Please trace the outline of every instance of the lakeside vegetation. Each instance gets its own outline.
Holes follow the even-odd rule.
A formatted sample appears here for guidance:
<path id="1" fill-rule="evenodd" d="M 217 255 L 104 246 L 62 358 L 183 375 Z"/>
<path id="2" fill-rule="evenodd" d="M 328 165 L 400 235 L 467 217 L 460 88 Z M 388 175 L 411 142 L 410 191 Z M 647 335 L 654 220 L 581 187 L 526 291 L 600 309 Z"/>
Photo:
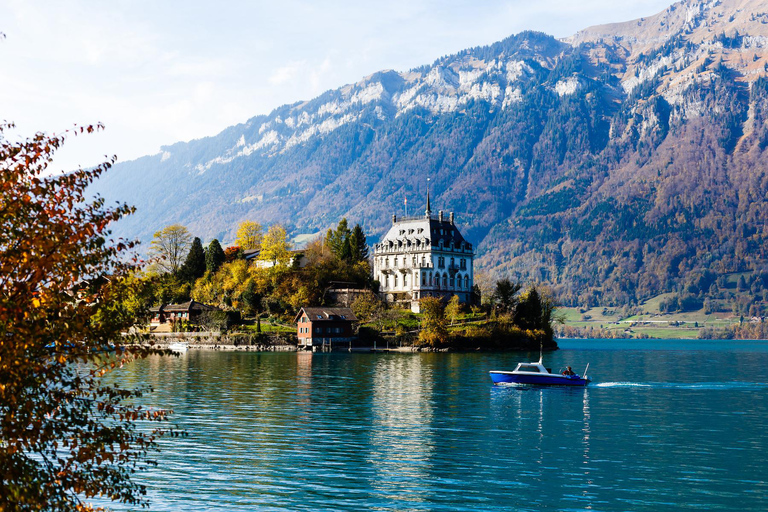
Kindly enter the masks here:
<path id="1" fill-rule="evenodd" d="M 531 286 L 524 290 L 522 285 L 501 278 L 485 297 L 481 297 L 479 287 L 475 287 L 473 305 L 461 304 L 457 295 L 446 301 L 430 297 L 421 300 L 421 312 L 416 314 L 400 305 L 384 303 L 377 295 L 379 283 L 372 279 L 366 236 L 361 226 L 350 227 L 343 218 L 335 229 L 329 229 L 325 236 L 311 241 L 300 251 L 292 251 L 285 228 L 274 224 L 265 232 L 259 223 L 247 221 L 238 226 L 236 245 L 224 248 L 215 238 L 206 247 L 183 226 L 173 225 L 156 232 L 151 247 L 155 261 L 147 269 L 133 277 L 142 293 L 125 299 L 125 307 L 133 309 L 138 317 L 143 317 L 150 307 L 193 300 L 218 307 L 223 311 L 203 314 L 196 323 L 178 322 L 172 326 L 173 331 L 212 330 L 253 333 L 295 332 L 294 317 L 302 307 L 333 305 L 333 297 L 327 293 L 337 284 L 355 290 L 356 298 L 349 304 L 360 320 L 359 337 L 362 343 L 384 341 L 431 349 L 494 350 L 540 348 L 557 348 L 554 340 L 555 302 L 546 290 Z"/>
<path id="2" fill-rule="evenodd" d="M 165 421 L 170 411 L 139 405 L 147 386 L 105 379 L 108 374 L 137 359 L 163 352 L 135 343 L 135 338 L 120 336 L 136 320 L 130 309 L 122 306 L 118 297 L 138 296 L 128 275 L 137 267 L 137 260 L 130 257 L 131 242 L 112 240 L 109 225 L 134 211 L 126 204 L 107 206 L 101 198 L 90 199 L 86 188 L 113 165 L 114 159 L 87 170 L 80 168 L 67 174 L 51 173 L 48 167 L 54 152 L 71 136 L 98 131 L 100 126 L 77 127 L 52 137 L 39 132 L 27 139 L 6 134 L 14 125 L 0 122 L 0 338 L 0 510 L 103 511 L 90 502 L 93 498 L 147 508 L 146 486 L 135 478 L 136 473 L 152 465 L 160 436 L 178 434 Z"/>

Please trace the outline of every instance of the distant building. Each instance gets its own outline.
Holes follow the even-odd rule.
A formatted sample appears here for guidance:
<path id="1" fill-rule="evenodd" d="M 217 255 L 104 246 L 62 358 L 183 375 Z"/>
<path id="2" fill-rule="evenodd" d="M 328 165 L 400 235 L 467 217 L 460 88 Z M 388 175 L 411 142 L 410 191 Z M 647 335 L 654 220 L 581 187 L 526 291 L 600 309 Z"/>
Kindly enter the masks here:
<path id="1" fill-rule="evenodd" d="M 329 283 L 330 287 L 326 290 L 324 295 L 325 299 L 324 302 L 340 306 L 349 307 L 356 298 L 370 292 L 367 288 L 361 288 L 356 283 L 348 282 L 333 281 Z"/>
<path id="2" fill-rule="evenodd" d="M 197 302 L 193 300 L 180 304 L 168 304 L 157 307 L 149 308 L 152 315 L 150 322 L 150 326 L 158 326 L 167 323 L 171 323 L 182 320 L 194 323 L 203 312 L 221 310 L 217 307 Z"/>
<path id="3" fill-rule="evenodd" d="M 373 276 L 380 284 L 380 294 L 385 301 L 410 304 L 412 310 L 418 312 L 420 299 L 426 297 L 437 297 L 447 299 L 456 294 L 462 303 L 470 303 L 473 284 L 473 245 L 465 240 L 456 226 L 452 211 L 446 219 L 442 211 L 432 215 L 428 193 L 425 215 L 399 218 L 393 214 L 392 226 L 380 242 L 373 246 Z"/>
<path id="4" fill-rule="evenodd" d="M 303 347 L 311 347 L 326 346 L 331 347 L 335 344 L 348 343 L 354 339 L 354 323 L 358 320 L 350 308 L 343 308 L 307 307 L 301 309 L 295 319 L 297 326 L 298 346 Z"/>
<path id="5" fill-rule="evenodd" d="M 260 259 L 260 249 L 251 249 L 243 251 L 244 258 L 250 263 L 258 268 L 270 268 L 275 266 L 277 264 L 272 260 L 264 260 Z M 303 268 L 308 264 L 308 260 L 302 251 L 290 251 L 290 258 L 287 264 L 289 267 L 295 265 L 299 268 Z"/>

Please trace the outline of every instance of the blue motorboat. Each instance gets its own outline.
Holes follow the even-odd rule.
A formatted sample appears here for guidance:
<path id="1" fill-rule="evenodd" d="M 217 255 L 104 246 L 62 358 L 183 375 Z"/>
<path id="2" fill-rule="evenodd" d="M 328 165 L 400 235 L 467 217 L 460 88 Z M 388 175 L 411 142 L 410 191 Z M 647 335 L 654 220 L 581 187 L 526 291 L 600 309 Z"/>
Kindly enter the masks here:
<path id="1" fill-rule="evenodd" d="M 553 373 L 543 365 L 541 359 L 539 362 L 519 363 L 514 371 L 491 371 L 489 372 L 494 385 L 530 385 L 553 386 L 587 386 L 591 380 L 587 375 L 589 366 L 588 364 L 583 376 L 574 373 L 568 374 L 565 371 L 563 374 Z"/>

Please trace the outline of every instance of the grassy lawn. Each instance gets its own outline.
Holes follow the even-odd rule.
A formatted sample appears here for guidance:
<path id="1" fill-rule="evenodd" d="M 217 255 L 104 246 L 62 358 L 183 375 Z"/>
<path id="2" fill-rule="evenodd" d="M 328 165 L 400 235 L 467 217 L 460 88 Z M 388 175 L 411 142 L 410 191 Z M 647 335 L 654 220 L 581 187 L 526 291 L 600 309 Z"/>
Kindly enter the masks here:
<path id="1" fill-rule="evenodd" d="M 296 332 L 296 327 L 292 327 L 283 325 L 275 325 L 264 322 L 262 322 L 261 327 L 261 332 L 267 333 L 272 332 Z M 245 332 L 252 333 L 257 333 L 257 327 L 254 323 L 253 325 L 243 325 L 239 326 L 238 330 Z"/>
<path id="2" fill-rule="evenodd" d="M 645 335 L 650 337 L 666 339 L 697 338 L 700 330 L 705 327 L 722 328 L 739 322 L 739 318 L 730 313 L 720 312 L 706 314 L 703 309 L 692 311 L 664 314 L 660 312 L 660 303 L 674 294 L 668 293 L 651 298 L 640 305 L 642 313 L 625 317 L 621 316 L 623 308 L 601 307 L 596 307 L 586 310 L 570 307 L 562 307 L 557 309 L 557 314 L 564 319 L 564 325 L 584 329 L 588 328 L 601 329 L 613 332 L 631 329 L 627 336 Z M 736 281 L 740 274 L 729 275 L 729 280 Z"/>

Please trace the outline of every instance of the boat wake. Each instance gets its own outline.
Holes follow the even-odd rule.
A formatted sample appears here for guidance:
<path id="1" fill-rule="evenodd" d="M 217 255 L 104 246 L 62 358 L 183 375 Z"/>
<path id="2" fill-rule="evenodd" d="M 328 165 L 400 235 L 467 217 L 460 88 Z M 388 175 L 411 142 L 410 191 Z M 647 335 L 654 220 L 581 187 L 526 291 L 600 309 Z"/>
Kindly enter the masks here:
<path id="1" fill-rule="evenodd" d="M 603 382 L 601 383 L 594 383 L 589 387 L 600 388 L 646 388 L 669 389 L 700 390 L 759 390 L 768 389 L 768 383 L 746 382 L 714 382 L 692 383 L 675 383 L 653 382 L 646 383 L 632 382 Z"/>

